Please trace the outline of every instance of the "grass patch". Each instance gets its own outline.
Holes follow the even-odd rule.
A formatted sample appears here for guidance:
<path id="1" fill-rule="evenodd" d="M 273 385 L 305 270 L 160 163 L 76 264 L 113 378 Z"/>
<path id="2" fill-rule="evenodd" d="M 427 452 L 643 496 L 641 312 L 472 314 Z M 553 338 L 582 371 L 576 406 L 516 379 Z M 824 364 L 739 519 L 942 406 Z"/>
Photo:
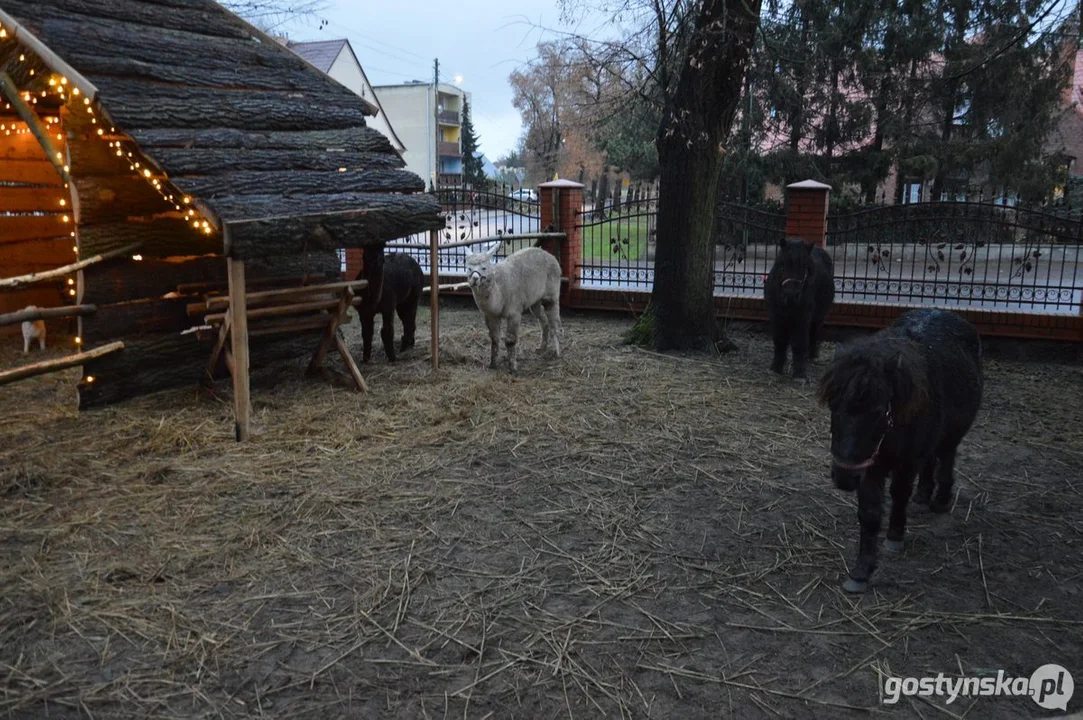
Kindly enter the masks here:
<path id="1" fill-rule="evenodd" d="M 638 214 L 629 216 L 612 218 L 603 222 L 584 225 L 582 229 L 583 260 L 606 261 L 627 261 L 632 262 L 645 258 L 648 241 L 653 224 L 653 218 L 644 214 Z M 619 241 L 619 248 L 614 246 L 613 240 Z"/>

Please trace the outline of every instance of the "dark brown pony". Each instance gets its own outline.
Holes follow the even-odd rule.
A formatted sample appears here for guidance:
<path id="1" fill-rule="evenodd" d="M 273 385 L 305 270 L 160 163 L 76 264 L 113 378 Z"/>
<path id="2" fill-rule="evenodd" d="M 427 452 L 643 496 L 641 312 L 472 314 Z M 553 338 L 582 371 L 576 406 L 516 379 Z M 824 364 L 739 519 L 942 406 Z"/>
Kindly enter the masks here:
<path id="1" fill-rule="evenodd" d="M 972 425 L 980 407 L 983 387 L 980 340 L 974 326 L 952 312 L 932 309 L 905 312 L 893 325 L 871 336 L 839 348 L 820 382 L 819 398 L 831 411 L 832 478 L 838 489 L 857 492 L 860 539 L 857 560 L 844 587 L 851 592 L 863 592 L 875 568 L 886 476 L 890 473 L 892 503 L 885 548 L 902 551 L 907 508 L 916 476 L 920 476 L 915 502 L 929 505 L 934 512 L 945 512 L 950 508 L 957 448 Z"/>
<path id="2" fill-rule="evenodd" d="M 808 361 L 818 357 L 820 331 L 827 313 L 834 299 L 833 261 L 824 250 L 798 238 L 785 238 L 780 241 L 779 251 L 766 279 L 764 290 L 774 345 L 774 354 L 771 369 L 780 375 L 785 367 L 787 351 L 793 349 L 792 377 L 804 381 Z"/>
<path id="3" fill-rule="evenodd" d="M 369 362 L 372 352 L 375 318 L 377 312 L 382 316 L 381 337 L 384 349 L 389 361 L 394 362 L 396 358 L 394 342 L 394 317 L 397 313 L 403 325 L 403 334 L 400 347 L 400 353 L 414 347 L 417 309 L 421 298 L 424 276 L 417 261 L 405 254 L 384 254 L 382 246 L 369 246 L 364 249 L 363 260 L 365 267 L 380 270 L 372 273 L 363 272 L 356 278 L 377 277 L 375 286 L 371 285 L 363 290 L 358 310 L 362 328 L 363 350 L 363 362 Z"/>

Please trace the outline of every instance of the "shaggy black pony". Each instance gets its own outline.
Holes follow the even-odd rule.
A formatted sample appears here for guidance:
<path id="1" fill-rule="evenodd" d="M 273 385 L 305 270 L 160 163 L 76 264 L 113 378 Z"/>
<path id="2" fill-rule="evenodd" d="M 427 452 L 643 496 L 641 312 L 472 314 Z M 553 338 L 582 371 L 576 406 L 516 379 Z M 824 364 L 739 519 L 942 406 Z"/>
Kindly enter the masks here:
<path id="1" fill-rule="evenodd" d="M 401 353 L 413 347 L 415 342 L 416 316 L 422 292 L 424 275 L 417 261 L 408 255 L 398 253 L 385 255 L 382 247 L 365 247 L 363 261 L 366 268 L 380 269 L 371 273 L 364 271 L 356 278 L 377 277 L 376 287 L 370 286 L 362 290 L 362 301 L 358 308 L 362 327 L 363 349 L 363 361 L 368 362 L 371 357 L 376 313 L 382 314 L 381 336 L 384 350 L 390 362 L 397 360 L 394 345 L 394 317 L 396 310 L 403 325 L 403 333 L 400 349 Z"/>
<path id="2" fill-rule="evenodd" d="M 786 361 L 787 349 L 791 347 L 793 356 L 792 374 L 795 379 L 805 379 L 808 359 L 817 359 L 819 348 L 819 334 L 825 317 L 834 300 L 835 294 L 832 259 L 824 250 L 804 240 L 795 238 L 783 238 L 775 261 L 767 276 L 764 291 L 774 342 L 774 358 L 770 368 L 781 375 Z"/>
<path id="3" fill-rule="evenodd" d="M 907 509 L 915 477 L 920 474 L 915 502 L 929 505 L 934 512 L 946 512 L 950 507 L 957 447 L 972 426 L 980 406 L 983 387 L 981 342 L 975 327 L 953 312 L 924 308 L 905 313 L 889 327 L 838 349 L 820 382 L 819 400 L 831 410 L 832 479 L 840 490 L 857 492 L 860 535 L 858 557 L 843 588 L 851 592 L 863 592 L 877 564 L 877 541 L 881 525 L 882 503 L 886 476 L 891 473 L 891 509 L 885 549 L 902 551 Z"/>

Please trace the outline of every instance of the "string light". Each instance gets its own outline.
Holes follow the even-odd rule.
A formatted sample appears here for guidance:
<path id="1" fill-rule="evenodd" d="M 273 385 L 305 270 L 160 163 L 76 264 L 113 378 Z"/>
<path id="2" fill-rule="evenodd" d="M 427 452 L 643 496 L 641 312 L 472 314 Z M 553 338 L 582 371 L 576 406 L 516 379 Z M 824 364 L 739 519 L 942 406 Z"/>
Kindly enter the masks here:
<path id="1" fill-rule="evenodd" d="M 75 337 L 74 341 L 76 345 L 80 345 L 82 344 L 82 340 L 81 337 L 77 337 L 79 336 Z"/>
<path id="2" fill-rule="evenodd" d="M 96 380 L 94 376 L 87 376 L 85 379 L 86 383 L 92 383 Z"/>
<path id="3" fill-rule="evenodd" d="M 131 160 L 131 168 L 135 174 L 147 181 L 164 200 L 172 205 L 177 212 L 187 211 L 184 215 L 185 220 L 191 222 L 193 229 L 212 236 L 215 230 L 207 219 L 191 207 L 193 199 L 185 195 L 178 199 L 162 184 L 168 180 L 164 174 L 156 177 L 156 172 L 149 167 L 143 167 L 137 159 L 139 150 L 137 146 L 125 147 L 121 140 L 106 139 L 105 128 L 97 126 L 95 135 L 108 143 L 109 148 L 122 158 L 126 156 Z M 91 124 L 98 125 L 91 98 L 84 95 L 80 88 L 70 84 L 68 77 L 57 74 L 47 74 L 47 84 L 62 102 L 70 105 L 75 98 L 81 97 Z M 5 136 L 29 134 L 31 128 L 4 124 L 0 128 Z M 38 105 L 38 92 L 28 89 L 21 92 L 24 101 L 33 105 Z M 47 116 L 42 119 L 49 130 L 61 121 L 60 117 Z M 9 38 L 8 30 L 0 24 L 0 40 Z M 63 132 L 56 132 L 56 141 L 61 142 L 65 140 Z M 62 222 L 71 224 L 72 218 L 67 214 L 63 214 Z M 27 62 L 26 53 L 19 53 L 19 62 Z M 47 90 L 40 90 L 40 98 L 47 98 L 49 94 Z M 57 152 L 58 165 L 64 158 L 63 153 Z M 142 255 L 133 255 L 133 261 L 142 261 Z M 36 70 L 30 67 L 29 76 L 36 77 Z M 60 207 L 67 208 L 67 200 L 60 200 Z M 70 172 L 70 165 L 63 165 L 64 173 Z M 78 258 L 79 250 L 76 244 L 72 249 Z M 116 128 L 110 125 L 110 134 L 116 134 Z M 11 109 L 11 103 L 5 103 L 5 109 Z M 75 239 L 77 232 L 71 231 L 70 236 Z M 77 293 L 72 287 L 69 292 L 73 296 Z M 343 167 L 338 170 L 345 173 L 348 169 Z M 74 285 L 74 280 L 69 280 L 69 285 Z M 94 378 L 88 378 L 87 382 L 92 382 Z"/>

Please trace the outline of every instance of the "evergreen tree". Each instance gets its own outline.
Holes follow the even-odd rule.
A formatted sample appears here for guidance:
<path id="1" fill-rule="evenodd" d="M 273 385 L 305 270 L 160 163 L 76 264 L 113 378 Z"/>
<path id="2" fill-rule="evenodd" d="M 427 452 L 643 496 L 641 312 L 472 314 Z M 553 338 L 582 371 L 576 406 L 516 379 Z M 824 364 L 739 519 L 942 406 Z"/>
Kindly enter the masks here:
<path id="1" fill-rule="evenodd" d="M 868 203 L 883 199 L 876 194 L 894 168 L 899 172 L 895 201 L 900 201 L 905 180 L 927 183 L 933 199 L 954 198 L 965 189 L 988 196 L 1007 190 L 1036 200 L 1048 194 L 1059 176 L 1058 163 L 1045 149 L 1045 141 L 1054 126 L 1074 52 L 1065 52 L 1054 11 L 1065 12 L 1054 0 L 933 0 L 805 0 L 788 4 L 778 14 L 764 19 L 753 67 L 752 135 L 752 158 L 736 152 L 727 158 L 728 197 L 736 195 L 743 176 L 760 174 L 771 183 L 782 184 L 811 177 L 834 185 L 836 200 L 858 199 Z"/>
<path id="2" fill-rule="evenodd" d="M 481 189 L 485 187 L 487 182 L 481 159 L 477 157 L 478 147 L 478 138 L 473 126 L 471 118 L 469 102 L 464 99 L 461 130 L 461 144 L 463 175 L 463 181 L 476 189 Z"/>

